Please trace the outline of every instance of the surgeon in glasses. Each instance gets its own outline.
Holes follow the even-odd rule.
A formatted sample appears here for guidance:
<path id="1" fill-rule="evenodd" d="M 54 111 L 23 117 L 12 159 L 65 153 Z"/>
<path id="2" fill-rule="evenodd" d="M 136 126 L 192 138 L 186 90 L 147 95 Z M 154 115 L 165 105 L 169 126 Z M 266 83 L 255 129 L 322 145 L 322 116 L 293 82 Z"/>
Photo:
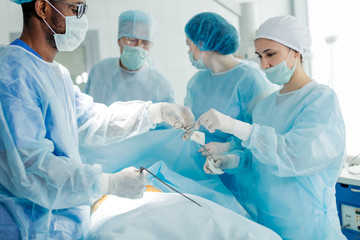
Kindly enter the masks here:
<path id="1" fill-rule="evenodd" d="M 174 89 L 170 83 L 160 71 L 155 66 L 153 61 L 149 57 L 151 49 L 153 45 L 156 27 L 156 23 L 154 18 L 151 14 L 138 10 L 130 10 L 120 13 L 118 27 L 118 37 L 117 42 L 120 49 L 120 57 L 110 58 L 104 59 L 92 67 L 90 71 L 88 81 L 83 91 L 93 97 L 95 102 L 103 103 L 109 105 L 116 101 L 121 101 L 140 100 L 156 102 L 166 102 L 175 103 L 175 98 Z"/>

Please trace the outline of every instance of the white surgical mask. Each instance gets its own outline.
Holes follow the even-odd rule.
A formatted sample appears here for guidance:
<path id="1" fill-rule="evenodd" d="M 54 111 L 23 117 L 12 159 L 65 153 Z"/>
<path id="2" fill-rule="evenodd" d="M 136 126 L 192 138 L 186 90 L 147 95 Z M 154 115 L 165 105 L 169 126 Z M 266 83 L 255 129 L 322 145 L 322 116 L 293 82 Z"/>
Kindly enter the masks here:
<path id="1" fill-rule="evenodd" d="M 142 67 L 146 60 L 148 55 L 148 51 L 139 46 L 134 47 L 124 44 L 123 45 L 123 51 L 120 58 L 123 65 L 127 68 L 134 71 Z"/>
<path id="2" fill-rule="evenodd" d="M 58 10 L 47 0 L 46 0 L 59 14 L 65 18 L 66 29 L 65 34 L 59 34 L 54 31 L 44 19 L 43 20 L 50 29 L 54 34 L 54 38 L 56 46 L 59 52 L 60 51 L 72 51 L 78 47 L 79 47 L 82 42 L 84 41 L 88 27 L 88 20 L 85 14 L 81 18 L 77 18 L 77 16 L 65 16 Z"/>
<path id="3" fill-rule="evenodd" d="M 271 82 L 280 86 L 285 84 L 290 81 L 291 78 L 295 70 L 296 65 L 297 61 L 297 59 L 296 57 L 295 63 L 292 69 L 290 69 L 287 65 L 287 61 L 291 53 L 292 49 L 291 49 L 289 54 L 286 60 L 275 66 L 264 70 L 265 73 L 270 82 Z"/>

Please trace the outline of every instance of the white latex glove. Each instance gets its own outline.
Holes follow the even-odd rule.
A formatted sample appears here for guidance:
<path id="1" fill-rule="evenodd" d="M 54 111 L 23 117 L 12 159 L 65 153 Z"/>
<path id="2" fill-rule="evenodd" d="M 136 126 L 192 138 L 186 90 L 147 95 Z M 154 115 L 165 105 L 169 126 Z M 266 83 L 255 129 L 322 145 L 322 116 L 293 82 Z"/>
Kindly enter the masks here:
<path id="1" fill-rule="evenodd" d="M 189 107 L 186 107 L 181 105 L 169 103 L 161 102 L 163 103 L 157 103 L 150 105 L 149 110 L 151 119 L 154 124 L 160 123 L 164 121 L 177 128 L 181 128 L 188 133 L 183 135 L 187 139 L 192 135 L 196 128 L 190 126 L 195 125 L 195 118 Z"/>
<path id="2" fill-rule="evenodd" d="M 211 142 L 207 144 L 206 144 L 197 151 L 201 153 L 201 155 L 208 157 L 206 156 L 213 155 L 221 155 L 229 151 L 230 143 L 230 142 L 223 143 L 219 142 Z M 206 149 L 206 150 L 204 149 L 205 147 Z"/>
<path id="3" fill-rule="evenodd" d="M 214 161 L 215 160 L 213 168 L 220 170 L 219 171 L 227 169 L 233 169 L 238 167 L 239 165 L 239 160 L 240 162 L 239 156 L 231 154 L 227 155 L 215 156 L 213 156 Z M 211 157 L 207 157 L 206 161 L 203 167 L 205 173 L 214 175 L 219 173 L 212 171 L 209 165 L 209 163 L 211 160 L 212 162 Z"/>
<path id="4" fill-rule="evenodd" d="M 244 141 L 248 139 L 251 134 L 253 127 L 252 125 L 232 118 L 219 112 L 214 109 L 210 109 L 209 111 L 200 116 L 196 123 L 196 131 L 202 125 L 212 133 L 217 129 L 223 132 L 229 133 L 234 135 L 240 139 Z"/>
<path id="5" fill-rule="evenodd" d="M 216 129 L 229 133 L 232 131 L 234 123 L 234 119 L 217 111 L 214 109 L 210 109 L 210 110 L 200 116 L 196 123 L 196 130 L 200 129 L 200 125 L 203 125 L 211 133 L 215 132 Z"/>
<path id="6" fill-rule="evenodd" d="M 115 195 L 121 197 L 134 199 L 141 198 L 146 190 L 147 176 L 145 172 L 140 173 L 140 171 L 134 167 L 130 167 L 122 170 L 118 172 L 113 174 L 109 174 L 103 173 L 100 178 L 101 190 L 103 195 L 110 195 L 108 194 Z"/>

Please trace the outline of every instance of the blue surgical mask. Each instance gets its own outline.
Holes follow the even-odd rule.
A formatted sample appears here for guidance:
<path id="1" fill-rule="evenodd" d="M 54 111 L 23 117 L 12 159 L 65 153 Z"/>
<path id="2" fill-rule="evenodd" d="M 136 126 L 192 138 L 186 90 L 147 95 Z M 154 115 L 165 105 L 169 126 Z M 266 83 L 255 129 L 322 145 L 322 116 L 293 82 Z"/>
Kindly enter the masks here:
<path id="1" fill-rule="evenodd" d="M 188 53 L 190 61 L 191 61 L 192 65 L 196 68 L 200 70 L 201 69 L 207 69 L 207 68 L 201 56 L 200 57 L 198 60 L 195 60 L 193 54 L 193 50 L 190 50 Z M 194 48 L 195 50 L 195 45 Z"/>
<path id="2" fill-rule="evenodd" d="M 48 1 L 47 1 L 59 14 L 65 18 L 66 27 L 65 34 L 59 34 L 54 31 L 44 19 L 43 20 L 50 29 L 54 34 L 54 38 L 56 46 L 59 52 L 60 51 L 72 51 L 78 47 L 79 47 L 82 42 L 84 41 L 88 28 L 88 20 L 85 14 L 81 18 L 77 18 L 77 16 L 65 16 L 58 10 Z"/>
<path id="3" fill-rule="evenodd" d="M 148 54 L 148 50 L 146 50 L 139 46 L 134 47 L 124 44 L 123 45 L 123 51 L 120 58 L 121 59 L 121 63 L 127 68 L 134 71 L 142 67 L 147 58 Z"/>
<path id="4" fill-rule="evenodd" d="M 285 84 L 290 81 L 291 78 L 295 70 L 296 65 L 297 61 L 297 57 L 293 68 L 291 70 L 287 65 L 287 61 L 290 55 L 292 50 L 290 50 L 290 52 L 286 60 L 275 66 L 264 70 L 265 73 L 270 82 L 271 82 L 280 86 Z"/>

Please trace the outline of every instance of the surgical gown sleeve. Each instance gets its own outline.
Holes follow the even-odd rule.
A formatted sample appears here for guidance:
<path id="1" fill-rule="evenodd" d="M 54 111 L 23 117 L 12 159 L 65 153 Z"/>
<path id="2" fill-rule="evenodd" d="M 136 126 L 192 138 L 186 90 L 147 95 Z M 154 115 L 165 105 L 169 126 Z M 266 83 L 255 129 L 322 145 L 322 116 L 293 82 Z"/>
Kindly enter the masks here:
<path id="1" fill-rule="evenodd" d="M 24 66 L 20 67 L 14 62 L 9 61 L 0 63 L 2 70 L 0 74 L 0 161 L 0 184 L 6 188 L 12 195 L 26 199 L 48 209 L 57 209 L 73 207 L 81 205 L 89 205 L 100 196 L 100 189 L 98 181 L 102 171 L 100 165 L 91 166 L 82 163 L 76 151 L 69 153 L 62 146 L 58 146 L 52 139 L 58 139 L 59 133 L 66 137 L 69 144 L 73 144 L 76 150 L 77 145 L 72 135 L 68 134 L 70 127 L 59 132 L 54 127 L 57 123 L 57 119 L 50 119 L 49 117 L 55 109 L 51 109 L 38 94 L 40 84 L 36 83 L 34 75 Z M 29 64 L 30 71 L 35 72 L 40 70 Z M 53 98 L 49 101 L 58 101 Z M 63 110 L 58 108 L 59 113 Z M 23 57 L 22 61 L 27 61 Z M 15 65 L 14 69 L 11 64 Z"/>
<path id="2" fill-rule="evenodd" d="M 295 109 L 294 105 L 289 111 L 281 114 L 282 109 L 272 109 L 272 111 L 278 111 L 276 115 L 282 118 L 272 122 L 272 127 L 261 124 L 254 124 L 253 132 L 248 140 L 243 142 L 242 145 L 250 150 L 254 157 L 262 164 L 266 165 L 271 172 L 276 175 L 281 177 L 306 176 L 316 174 L 326 169 L 337 161 L 342 161 L 345 153 L 345 129 L 338 101 L 334 91 L 326 87 L 319 90 L 316 94 L 308 93 L 297 116 L 292 119 L 290 111 Z M 261 102 L 262 110 L 272 106 L 266 106 L 265 99 Z M 283 132 L 279 129 L 285 128 L 280 124 L 289 125 L 289 129 Z M 256 123 L 258 111 L 254 115 L 254 122 Z"/>
<path id="3" fill-rule="evenodd" d="M 106 105 L 98 103 L 94 103 L 92 97 L 81 92 L 77 86 L 74 86 L 76 105 L 77 116 L 79 129 L 79 141 L 83 144 L 89 144 L 104 145 L 116 140 L 117 141 L 131 137 L 145 132 L 154 127 L 149 114 L 148 107 L 152 102 L 137 101 L 119 102 L 115 102 L 108 107 Z"/>

